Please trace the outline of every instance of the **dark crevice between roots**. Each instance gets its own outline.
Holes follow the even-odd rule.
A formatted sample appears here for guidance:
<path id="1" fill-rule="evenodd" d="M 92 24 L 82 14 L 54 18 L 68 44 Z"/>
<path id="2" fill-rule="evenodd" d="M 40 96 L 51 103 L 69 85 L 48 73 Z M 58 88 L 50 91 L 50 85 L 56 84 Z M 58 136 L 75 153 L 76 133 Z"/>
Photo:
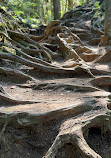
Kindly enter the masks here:
<path id="1" fill-rule="evenodd" d="M 111 110 L 111 95 L 108 96 L 109 99 L 107 105 L 107 109 L 110 110 Z"/>
<path id="2" fill-rule="evenodd" d="M 88 133 L 89 137 L 93 135 L 96 135 L 101 136 L 101 132 L 102 134 L 101 129 L 102 128 L 94 127 L 93 127 L 89 129 L 89 135 Z"/>
<path id="3" fill-rule="evenodd" d="M 90 147 L 91 148 L 103 158 L 110 158 L 111 154 L 109 157 L 108 153 L 110 152 L 111 144 L 111 132 L 109 130 L 107 131 L 103 134 L 102 135 L 102 131 L 100 127 L 92 127 L 87 130 L 89 130 L 88 133 L 88 137 L 87 142 Z"/>
<path id="4" fill-rule="evenodd" d="M 99 86 L 99 88 L 104 89 L 106 91 L 111 92 L 111 85 L 106 85 L 104 86 Z"/>
<path id="5" fill-rule="evenodd" d="M 0 74 L 0 82 L 3 82 L 9 85 L 10 85 L 14 84 L 12 85 L 16 84 L 20 84 L 27 83 L 25 82 L 29 79 L 25 78 L 27 79 L 24 78 L 24 79 L 17 76 L 13 76 L 4 74 Z"/>
<path id="6" fill-rule="evenodd" d="M 65 143 L 58 151 L 58 153 L 55 158 L 82 158 L 81 154 L 78 152 L 77 147 L 73 145 L 73 144 L 69 142 L 70 143 Z"/>
<path id="7" fill-rule="evenodd" d="M 111 110 L 111 103 L 108 103 L 107 106 L 108 109 Z"/>

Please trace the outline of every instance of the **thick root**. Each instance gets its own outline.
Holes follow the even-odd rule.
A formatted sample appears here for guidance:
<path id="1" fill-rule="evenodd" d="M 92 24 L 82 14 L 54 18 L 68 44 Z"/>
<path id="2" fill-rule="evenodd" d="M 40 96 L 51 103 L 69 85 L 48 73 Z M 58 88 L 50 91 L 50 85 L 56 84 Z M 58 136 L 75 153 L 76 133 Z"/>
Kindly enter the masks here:
<path id="1" fill-rule="evenodd" d="M 4 104 L 2 105 L 8 106 L 12 105 L 25 104 L 29 104 L 40 103 L 37 101 L 27 101 L 29 100 L 23 101 L 25 100 L 21 101 L 23 100 L 18 100 L 14 99 L 11 97 L 9 95 L 0 93 L 0 101 L 1 105 Z"/>
<path id="2" fill-rule="evenodd" d="M 75 71 L 74 69 L 71 69 L 57 68 L 53 67 L 45 66 L 41 64 L 36 63 L 29 60 L 27 60 L 23 58 L 16 55 L 4 53 L 0 52 L 0 58 L 5 59 L 11 60 L 15 62 L 18 62 L 24 65 L 31 67 L 33 67 L 39 70 L 40 71 L 53 73 L 62 74 L 76 74 L 78 69 L 79 69 L 83 72 L 81 73 L 85 73 L 91 77 L 94 77 L 92 73 L 91 73 L 89 69 L 87 69 L 80 67 L 75 67 Z M 78 71 L 79 73 L 81 72 L 79 71 Z"/>
<path id="3" fill-rule="evenodd" d="M 106 63 L 111 61 L 111 47 L 109 46 L 105 48 L 105 53 L 101 56 L 95 60 L 95 62 L 100 63 Z"/>
<path id="4" fill-rule="evenodd" d="M 60 45 L 59 51 L 64 54 L 61 54 L 64 56 L 62 57 L 67 57 L 69 54 L 70 53 L 72 58 L 74 58 L 76 60 L 80 58 L 80 57 L 73 48 L 71 48 L 65 40 L 61 37 L 63 34 L 59 34 L 57 35 L 58 41 Z"/>
<path id="5" fill-rule="evenodd" d="M 8 31 L 9 34 L 12 39 L 17 39 L 15 38 L 19 39 L 23 39 L 22 40 L 34 45 L 40 49 L 41 51 L 41 49 L 44 50 L 52 56 L 53 56 L 56 54 L 49 49 L 44 46 L 40 46 L 42 45 L 34 41 L 24 34 L 23 34 L 16 32 L 12 31 Z"/>
<path id="6" fill-rule="evenodd" d="M 30 76 L 25 74 L 22 72 L 18 70 L 8 68 L 4 67 L 0 67 L 0 74 L 4 74 L 13 76 L 18 77 L 25 80 L 36 80 L 34 78 Z"/>
<path id="7" fill-rule="evenodd" d="M 93 114 L 90 118 L 87 116 L 79 118 L 66 121 L 62 126 L 60 132 L 56 138 L 53 144 L 49 150 L 44 158 L 57 158 L 55 157 L 62 158 L 82 158 L 80 157 L 87 158 L 102 158 L 104 154 L 105 157 L 106 155 L 108 150 L 110 150 L 111 141 L 109 147 L 105 152 L 98 148 L 99 152 L 98 150 L 97 152 L 90 148 L 89 142 L 90 136 L 93 131 L 94 134 L 94 129 L 96 130 L 95 134 L 97 134 L 97 127 L 100 132 L 100 136 L 103 135 L 110 131 L 111 132 L 110 126 L 111 122 L 111 117 L 106 115 L 96 115 L 94 118 Z M 109 137 L 111 136 L 109 132 Z M 98 136 L 99 138 L 99 135 L 97 135 Z M 109 158 L 111 157 L 106 157 Z M 100 141 L 99 143 L 101 143 Z M 102 146 L 101 147 L 102 149 Z"/>
<path id="8" fill-rule="evenodd" d="M 111 92 L 111 77 L 109 76 L 103 76 L 101 77 L 97 77 L 94 79 L 90 81 L 92 85 L 93 85 L 100 88 L 105 90 Z"/>
<path id="9" fill-rule="evenodd" d="M 61 83 L 56 83 L 52 82 L 54 83 L 47 83 L 35 84 L 29 85 L 29 87 L 34 89 L 35 90 L 49 90 L 49 89 L 53 91 L 55 90 L 62 89 L 62 91 L 67 90 L 73 91 L 76 92 L 87 92 L 100 91 L 100 89 L 94 87 L 88 86 L 84 86 L 71 84 Z"/>
<path id="10" fill-rule="evenodd" d="M 39 63 L 43 65 L 49 66 L 52 67 L 56 67 L 57 69 L 57 66 L 52 65 L 52 64 L 42 60 L 38 58 L 33 57 L 25 53 L 19 49 L 15 46 L 8 45 L 1 42 L 0 41 L 0 45 L 5 46 L 10 48 L 14 48 L 17 52 L 17 55 L 22 56 L 26 59 L 27 59 L 34 62 Z M 39 50 L 39 52 L 43 52 L 41 51 Z"/>

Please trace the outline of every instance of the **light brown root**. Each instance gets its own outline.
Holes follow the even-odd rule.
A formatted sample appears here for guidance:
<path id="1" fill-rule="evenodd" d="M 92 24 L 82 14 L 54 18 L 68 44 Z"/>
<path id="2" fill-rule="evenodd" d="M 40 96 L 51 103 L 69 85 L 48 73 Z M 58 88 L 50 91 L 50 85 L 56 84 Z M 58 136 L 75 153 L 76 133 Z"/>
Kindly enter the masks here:
<path id="1" fill-rule="evenodd" d="M 15 46 L 8 45 L 1 42 L 0 41 L 0 45 L 5 46 L 10 48 L 14 48 L 17 52 L 17 55 L 24 57 L 24 58 L 37 63 L 41 63 L 40 64 L 52 67 L 56 67 L 57 69 L 57 66 L 52 65 L 52 64 L 42 60 L 38 58 L 33 57 L 25 53 L 19 49 Z M 41 52 L 40 50 L 39 52 Z"/>
<path id="2" fill-rule="evenodd" d="M 94 79 L 90 81 L 92 85 L 93 85 L 100 88 L 105 90 L 111 92 L 111 77 L 109 76 L 100 76 L 102 77 L 97 77 Z"/>
<path id="3" fill-rule="evenodd" d="M 74 50 L 79 54 L 85 53 L 84 52 L 89 54 L 94 52 L 89 48 L 85 46 L 83 46 L 77 45 L 77 48 Z"/>
<path id="4" fill-rule="evenodd" d="M 22 49 L 25 53 L 26 55 L 26 53 L 30 55 L 30 54 L 33 55 L 38 55 L 40 52 L 45 58 L 46 56 L 47 61 L 51 61 L 52 59 L 51 55 L 49 55 L 51 54 L 46 51 L 47 50 L 49 49 L 47 47 L 45 51 L 41 45 L 41 49 L 39 50 L 37 46 L 32 44 L 35 49 L 32 49 L 28 48 L 17 42 L 15 41 L 17 40 L 14 40 L 9 37 L 5 34 L 4 33 L 0 33 L 1 35 L 5 36 L 8 41 Z M 27 43 L 27 45 L 32 45 L 28 43 Z M 3 45 L 2 41 L 0 44 Z"/>
<path id="5" fill-rule="evenodd" d="M 92 39 L 87 43 L 93 46 L 98 45 L 100 42 L 100 38 L 94 38 Z"/>
<path id="6" fill-rule="evenodd" d="M 109 75 L 109 72 L 104 70 L 99 70 L 95 68 L 92 68 L 91 66 L 90 70 L 92 74 L 97 75 Z"/>
<path id="7" fill-rule="evenodd" d="M 44 34 L 40 35 L 42 36 L 29 35 L 30 39 L 34 40 L 34 41 L 38 42 L 44 38 Z"/>
<path id="8" fill-rule="evenodd" d="M 76 34 L 72 33 L 70 29 L 68 27 L 62 26 L 58 26 L 54 27 L 50 28 L 52 29 L 46 30 L 45 29 L 45 33 L 48 38 L 49 34 L 50 36 L 53 31 L 57 31 L 56 34 L 57 36 L 58 30 L 63 30 L 67 31 L 67 33 L 68 33 L 72 36 L 74 40 L 77 40 L 75 41 L 81 45 L 83 45 L 81 40 L 80 39 Z M 61 31 L 59 31 L 59 32 L 60 32 Z"/>
<path id="9" fill-rule="evenodd" d="M 99 55 L 95 53 L 89 53 L 91 54 L 86 53 L 82 53 L 80 56 L 85 62 L 89 62 L 93 61 L 99 57 L 101 55 Z"/>
<path id="10" fill-rule="evenodd" d="M 62 65 L 63 68 L 72 68 L 76 66 L 81 66 L 82 64 L 78 62 L 73 59 L 68 59 L 70 60 L 66 60 Z"/>
<path id="11" fill-rule="evenodd" d="M 17 100 L 10 97 L 9 95 L 0 93 L 0 103 L 6 106 L 12 105 L 25 104 L 29 104 L 40 103 L 37 101 L 27 101 L 29 100 L 26 101 L 22 100 L 24 101 L 20 100 Z"/>
<path id="12" fill-rule="evenodd" d="M 13 54 L 4 53 L 0 52 L 0 58 L 5 59 L 11 60 L 15 62 L 18 62 L 24 65 L 31 67 L 33 67 L 39 70 L 39 71 L 46 72 L 54 73 L 61 74 L 59 73 L 64 74 L 72 74 L 81 73 L 82 70 L 82 73 L 86 73 L 88 75 L 92 77 L 94 77 L 92 73 L 91 73 L 89 69 L 87 69 L 80 67 L 75 67 L 75 71 L 74 69 L 71 69 L 57 68 L 53 67 L 45 66 L 41 64 L 36 63 L 29 60 L 27 60 L 23 58 Z"/>
<path id="13" fill-rule="evenodd" d="M 96 133 L 97 137 L 104 137 L 107 132 L 109 137 L 111 136 L 111 131 L 110 127 L 111 123 L 111 117 L 107 115 L 103 115 L 102 114 L 94 116 L 93 115 L 89 117 L 90 116 L 85 116 L 83 119 L 81 115 L 81 118 L 73 119 L 66 121 L 61 127 L 60 133 L 59 133 L 54 142 L 48 151 L 45 157 L 43 158 L 57 158 L 55 157 L 62 158 L 66 158 L 64 157 L 71 158 L 101 158 L 108 153 L 106 152 L 110 150 L 111 141 L 108 149 L 105 150 L 107 151 L 101 151 L 102 148 L 106 148 L 107 147 L 101 145 L 101 149 L 98 148 L 97 151 L 95 151 L 96 149 L 92 147 L 89 141 L 91 133 L 92 134 L 94 134 L 94 129 L 96 130 L 95 135 Z M 97 134 L 97 130 L 99 132 L 100 130 L 100 133 Z M 101 143 L 102 139 L 99 140 L 101 141 L 97 143 Z M 105 143 L 107 142 L 102 141 Z M 91 136 L 94 137 L 94 135 Z M 109 158 L 111 157 L 106 157 Z"/>
<path id="14" fill-rule="evenodd" d="M 22 72 L 18 70 L 13 69 L 4 67 L 0 67 L 0 74 L 4 74 L 9 75 L 16 77 L 18 77 L 25 80 L 36 80 L 34 78 L 30 76 L 25 74 Z"/>
<path id="15" fill-rule="evenodd" d="M 106 63 L 111 61 L 111 54 L 110 56 L 111 52 L 111 47 L 109 46 L 108 45 L 105 49 L 105 53 L 94 61 L 97 63 Z"/>
<path id="16" fill-rule="evenodd" d="M 85 46 L 75 45 L 75 50 L 77 53 L 77 55 L 78 53 L 80 57 L 86 62 L 94 61 L 94 60 L 100 56 L 101 55 L 99 55 L 95 52 L 93 51 L 89 48 Z"/>
<path id="17" fill-rule="evenodd" d="M 49 49 L 44 46 L 40 46 L 42 45 L 33 40 L 28 37 L 27 35 L 16 32 L 12 31 L 8 31 L 9 35 L 13 40 L 17 38 L 18 39 L 20 39 L 34 45 L 40 49 L 41 51 L 41 49 L 44 50 L 52 56 L 52 57 L 55 56 L 55 53 L 53 52 Z"/>
<path id="18" fill-rule="evenodd" d="M 74 60 L 80 59 L 80 57 L 73 48 L 70 47 L 67 43 L 62 37 L 63 34 L 59 34 L 57 35 L 58 41 L 60 45 L 59 51 L 62 53 L 63 57 L 67 57 L 68 55 L 72 56 L 70 57 L 76 59 Z"/>
<path id="19" fill-rule="evenodd" d="M 91 91 L 89 92 L 93 91 L 91 92 L 96 91 L 100 91 L 100 89 L 94 87 L 88 86 L 84 86 L 71 84 L 61 83 L 56 83 L 52 82 L 54 83 L 48 83 L 34 84 L 30 85 L 30 87 L 31 87 L 35 90 L 49 90 L 49 89 L 53 91 L 54 90 L 62 89 L 62 91 L 66 90 L 66 91 L 70 90 L 68 91 L 81 92 L 87 92 Z"/>

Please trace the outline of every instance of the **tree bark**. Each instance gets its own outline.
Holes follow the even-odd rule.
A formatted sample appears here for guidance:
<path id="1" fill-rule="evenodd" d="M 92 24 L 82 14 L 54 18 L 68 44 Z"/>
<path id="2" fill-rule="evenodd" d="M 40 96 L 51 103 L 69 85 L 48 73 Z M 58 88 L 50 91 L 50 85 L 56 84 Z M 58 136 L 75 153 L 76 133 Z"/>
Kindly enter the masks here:
<path id="1" fill-rule="evenodd" d="M 60 0 L 53 0 L 53 4 L 54 14 L 54 20 L 60 19 L 61 15 L 61 9 Z"/>
<path id="2" fill-rule="evenodd" d="M 110 3 L 111 5 L 111 0 L 107 0 L 109 1 L 108 5 L 109 3 L 109 8 L 108 9 L 109 13 L 108 18 L 108 32 L 111 37 L 111 7 Z"/>
<path id="3" fill-rule="evenodd" d="M 106 0 L 105 5 L 105 29 L 104 30 L 105 36 L 107 36 L 108 30 L 108 21 L 109 9 L 109 0 Z"/>
<path id="4" fill-rule="evenodd" d="M 68 9 L 71 9 L 73 6 L 73 0 L 68 0 Z"/>

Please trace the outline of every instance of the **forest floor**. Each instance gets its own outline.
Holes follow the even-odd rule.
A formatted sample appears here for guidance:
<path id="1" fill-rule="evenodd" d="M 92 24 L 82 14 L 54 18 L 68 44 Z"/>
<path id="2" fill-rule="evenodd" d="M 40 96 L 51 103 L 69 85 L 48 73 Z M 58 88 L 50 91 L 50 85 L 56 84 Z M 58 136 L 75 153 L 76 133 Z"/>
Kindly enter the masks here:
<path id="1" fill-rule="evenodd" d="M 1 76 L 1 84 L 4 88 L 7 93 L 13 98 L 19 100 L 25 100 L 38 101 L 38 103 L 28 104 L 22 105 L 24 104 L 16 105 L 2 100 L 0 111 L 2 117 L 7 120 L 7 116 L 12 117 L 12 122 L 16 120 L 19 123 L 12 123 L 6 126 L 4 134 L 1 136 L 6 139 L 1 141 L 1 151 L 3 150 L 3 157 L 1 153 L 1 157 L 8 158 L 28 157 L 31 158 L 40 158 L 44 155 L 51 145 L 59 132 L 61 124 L 65 121 L 70 119 L 75 116 L 84 118 L 89 110 L 92 114 L 104 114 L 104 111 L 107 107 L 108 97 L 110 94 L 110 92 L 102 90 L 93 90 L 91 93 L 90 89 L 80 89 L 80 86 L 93 86 L 89 83 L 93 78 L 82 78 L 82 76 L 77 78 L 59 77 L 52 78 L 46 79 L 46 77 L 42 75 L 42 79 L 37 77 L 36 83 L 29 81 L 23 84 L 21 80 L 17 81 L 16 79 L 14 84 L 14 78 L 3 76 Z M 99 153 L 102 155 L 106 154 L 109 144 L 109 139 L 107 138 L 101 140 L 100 136 L 95 134 L 94 136 L 90 138 L 91 147 L 95 149 Z M 57 87 L 48 88 L 47 84 L 51 84 L 55 83 L 59 85 L 64 84 L 73 85 L 79 85 L 79 87 L 71 88 Z M 32 89 L 30 85 L 39 85 L 39 88 Z M 66 152 L 65 158 L 69 158 Z M 43 83 L 46 83 L 45 88 Z M 21 127 L 20 124 L 24 124 Z M 4 152 L 5 147 L 5 154 Z"/>
<path id="2" fill-rule="evenodd" d="M 83 18 L 83 21 L 74 17 L 68 17 L 69 13 L 64 16 L 65 19 L 60 19 L 67 27 L 79 37 L 82 42 L 83 46 L 82 48 L 76 45 L 76 51 L 85 62 L 83 65 L 86 69 L 89 68 L 90 72 L 79 68 L 75 74 L 69 73 L 64 74 L 60 73 L 54 73 L 38 71 L 38 70 L 31 67 L 13 63 L 12 61 L 3 60 L 1 64 L 5 63 L 8 68 L 13 68 L 15 71 L 20 70 L 33 78 L 31 81 L 17 76 L 12 76 L 6 73 L 4 74 L 0 74 L 0 86 L 1 84 L 0 93 L 0 130 L 1 128 L 0 137 L 0 158 L 66 158 L 110 158 L 111 152 L 111 119 L 110 115 L 111 111 L 111 105 L 110 101 L 111 97 L 111 55 L 111 47 L 110 42 L 105 46 L 101 46 L 99 45 L 103 32 L 99 30 L 95 30 L 91 28 L 91 21 Z M 50 64 L 57 66 L 66 68 L 68 70 L 77 64 L 73 58 L 66 57 L 66 59 L 57 58 Z M 66 37 L 59 37 L 60 42 L 63 38 L 70 46 L 73 42 L 73 38 L 66 35 Z M 61 45 L 63 51 L 69 47 Z M 40 43 L 44 42 L 44 40 Z"/>

